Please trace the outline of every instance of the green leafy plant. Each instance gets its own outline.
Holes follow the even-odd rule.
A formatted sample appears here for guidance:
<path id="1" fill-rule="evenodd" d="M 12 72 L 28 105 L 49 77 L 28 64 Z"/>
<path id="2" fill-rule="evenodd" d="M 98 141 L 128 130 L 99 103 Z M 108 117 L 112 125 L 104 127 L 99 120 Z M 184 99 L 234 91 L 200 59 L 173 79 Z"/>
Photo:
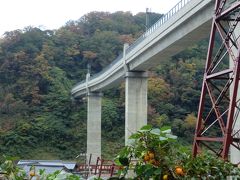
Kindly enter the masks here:
<path id="1" fill-rule="evenodd" d="M 133 134 L 129 137 L 128 145 L 121 151 L 119 155 L 116 159 L 116 163 L 120 165 L 121 169 L 119 173 L 120 176 L 126 176 L 129 170 L 133 170 L 137 178 L 143 178 L 147 179 L 151 178 L 158 179 L 165 175 L 172 177 L 174 176 L 173 173 L 172 165 L 170 161 L 169 156 L 174 153 L 173 147 L 177 137 L 171 134 L 171 130 L 170 127 L 154 128 L 150 125 L 146 125 L 140 129 L 137 133 Z"/>
<path id="2" fill-rule="evenodd" d="M 82 179 L 78 176 L 70 173 L 58 171 L 48 174 L 46 174 L 44 169 L 40 169 L 37 173 L 36 171 L 34 166 L 33 165 L 30 169 L 29 175 L 29 179 L 26 172 L 22 169 L 17 166 L 15 166 L 17 165 L 13 162 L 17 160 L 17 158 L 3 156 L 3 159 L 0 165 L 0 179 L 3 180 L 19 180 L 36 179 L 34 178 L 41 180 L 78 180 Z"/>
<path id="3" fill-rule="evenodd" d="M 206 180 L 215 179 L 225 179 L 229 176 L 240 177 L 240 169 L 236 167 L 232 164 L 221 159 L 212 154 L 204 152 L 193 159 L 190 149 L 179 145 L 176 140 L 177 137 L 171 134 L 171 130 L 170 127 L 154 128 L 150 125 L 146 125 L 136 132 L 129 137 L 128 145 L 124 147 L 117 157 L 115 161 L 120 167 L 119 174 L 119 178 L 133 177 L 136 179 L 161 179 L 165 180 L 172 179 L 208 179 Z M 133 171 L 133 173 L 129 172 Z"/>
<path id="4" fill-rule="evenodd" d="M 23 180 L 26 176 L 26 175 L 25 171 L 20 168 L 16 166 L 15 166 L 14 162 L 16 159 L 15 157 L 11 157 L 3 156 L 3 160 L 0 165 L 0 172 L 1 176 L 0 179 L 13 180 L 13 179 L 16 180 Z"/>
<path id="5" fill-rule="evenodd" d="M 49 173 L 46 177 L 47 180 L 66 180 L 64 179 L 69 180 L 80 180 L 80 177 L 77 176 L 73 174 L 69 173 L 61 173 L 61 171 L 55 171 L 54 173 L 50 174 Z"/>
<path id="6" fill-rule="evenodd" d="M 202 179 L 225 179 L 228 177 L 226 176 L 231 176 L 240 178 L 240 169 L 232 164 L 232 163 L 225 161 L 220 158 L 219 158 L 212 154 L 206 152 L 201 154 L 200 154 L 194 158 L 192 156 L 190 153 L 183 153 L 178 157 L 181 157 L 181 164 L 185 172 L 184 171 L 185 175 L 184 178 L 187 179 L 191 178 Z"/>

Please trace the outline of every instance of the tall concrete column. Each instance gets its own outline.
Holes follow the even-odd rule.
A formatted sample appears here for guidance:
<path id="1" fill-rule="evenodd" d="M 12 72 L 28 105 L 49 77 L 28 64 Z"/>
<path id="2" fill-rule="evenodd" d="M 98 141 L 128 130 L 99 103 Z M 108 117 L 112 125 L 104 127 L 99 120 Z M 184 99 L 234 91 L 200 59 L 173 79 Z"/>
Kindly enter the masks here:
<path id="1" fill-rule="evenodd" d="M 230 149 L 230 161 L 235 164 L 240 162 L 240 151 L 233 146 L 231 144 Z M 233 128 L 233 132 L 237 132 L 240 128 L 240 113 L 237 117 L 237 119 L 234 127 Z M 237 37 L 240 35 L 240 25 L 236 25 L 238 26 L 236 27 L 234 32 L 234 36 Z M 238 57 L 239 55 L 238 49 L 236 49 L 233 45 L 233 47 L 232 49 L 235 57 Z M 229 59 L 230 57 L 230 68 L 233 68 L 234 65 L 230 55 Z M 240 85 L 238 88 L 238 94 L 237 99 L 239 99 L 240 97 Z M 230 94 L 232 94 L 233 89 L 230 85 Z M 239 133 L 235 136 L 238 138 L 240 138 L 240 133 Z M 236 112 L 239 111 L 236 107 L 235 113 Z M 240 44 L 240 41 L 238 40 L 237 44 Z M 238 102 L 237 106 L 239 107 L 240 103 Z"/>
<path id="2" fill-rule="evenodd" d="M 101 157 L 101 106 L 102 94 L 100 93 L 88 93 L 88 99 L 87 120 L 87 153 L 88 155 L 92 154 L 92 158 L 91 161 L 94 165 L 96 163 L 97 157 Z"/>
<path id="3" fill-rule="evenodd" d="M 128 137 L 133 133 L 134 133 L 142 127 L 142 126 L 147 124 L 147 73 L 145 72 L 126 72 L 126 76 L 125 78 L 126 82 L 125 89 L 125 144 L 127 144 Z"/>

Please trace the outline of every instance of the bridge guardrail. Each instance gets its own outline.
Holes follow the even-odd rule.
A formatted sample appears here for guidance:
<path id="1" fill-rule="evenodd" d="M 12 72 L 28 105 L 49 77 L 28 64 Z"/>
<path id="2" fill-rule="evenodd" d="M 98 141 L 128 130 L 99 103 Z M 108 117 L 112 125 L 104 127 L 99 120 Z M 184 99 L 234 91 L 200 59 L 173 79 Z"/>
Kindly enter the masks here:
<path id="1" fill-rule="evenodd" d="M 172 9 L 162 16 L 161 17 L 158 21 L 154 24 L 144 33 L 135 41 L 126 49 L 126 54 L 127 54 L 138 45 L 147 37 L 153 33 L 154 31 L 160 27 L 167 21 L 175 14 L 180 10 L 187 4 L 193 0 L 182 0 L 176 4 Z M 114 61 L 104 68 L 103 69 L 103 70 L 98 73 L 97 73 L 90 77 L 90 80 L 94 79 L 95 77 L 99 76 L 104 73 L 111 67 L 113 66 L 119 61 L 123 58 L 123 54 L 121 53 Z M 73 89 L 82 84 L 86 82 L 86 80 L 84 80 L 76 84 L 73 88 Z"/>
<path id="2" fill-rule="evenodd" d="M 114 65 L 121 59 L 122 59 L 123 55 L 122 53 L 120 54 L 119 55 L 119 56 L 107 66 L 106 67 L 101 70 L 103 71 L 99 71 L 101 72 L 94 74 L 92 77 L 91 75 L 89 80 L 91 80 L 107 71 L 107 69 L 108 69 Z M 87 80 L 83 80 L 79 82 L 75 85 L 74 86 L 72 89 L 73 89 L 81 84 L 85 83 L 86 81 Z"/>
<path id="3" fill-rule="evenodd" d="M 181 9 L 188 3 L 192 0 L 181 0 L 180 2 L 175 5 L 172 9 L 165 14 L 153 25 L 144 33 L 132 44 L 127 48 L 126 53 L 128 53 L 139 44 L 148 36 L 153 33 L 156 29 L 160 27 L 175 14 Z"/>

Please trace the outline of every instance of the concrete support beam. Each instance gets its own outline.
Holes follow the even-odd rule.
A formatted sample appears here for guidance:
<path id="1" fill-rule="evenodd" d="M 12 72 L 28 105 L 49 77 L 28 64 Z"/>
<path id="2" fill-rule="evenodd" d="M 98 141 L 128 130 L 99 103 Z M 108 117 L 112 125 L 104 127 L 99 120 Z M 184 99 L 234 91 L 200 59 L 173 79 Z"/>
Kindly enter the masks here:
<path id="1" fill-rule="evenodd" d="M 125 144 L 127 144 L 128 137 L 133 133 L 134 133 L 142 127 L 142 126 L 147 124 L 147 73 L 145 72 L 126 72 L 125 81 L 126 79 L 125 92 Z"/>
<path id="2" fill-rule="evenodd" d="M 92 154 L 92 158 L 91 160 L 92 164 L 95 164 L 97 159 L 97 157 L 101 157 L 101 106 L 102 94 L 100 93 L 88 93 L 88 99 L 87 97 L 88 102 L 87 117 L 87 153 L 88 155 Z"/>

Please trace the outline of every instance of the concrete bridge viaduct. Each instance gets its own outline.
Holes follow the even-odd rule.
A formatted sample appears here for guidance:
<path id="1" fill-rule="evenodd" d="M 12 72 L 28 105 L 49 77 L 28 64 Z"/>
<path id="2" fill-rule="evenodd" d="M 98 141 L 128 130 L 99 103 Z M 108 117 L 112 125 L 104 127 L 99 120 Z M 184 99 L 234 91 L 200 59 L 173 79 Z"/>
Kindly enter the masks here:
<path id="1" fill-rule="evenodd" d="M 215 0 L 182 0 L 175 6 L 150 28 L 138 39 L 131 45 L 124 44 L 123 53 L 101 72 L 91 77 L 88 73 L 85 81 L 79 83 L 74 87 L 72 88 L 71 95 L 75 98 L 87 95 L 88 106 L 87 119 L 87 154 L 93 153 L 93 159 L 101 155 L 101 106 L 102 92 L 107 89 L 120 84 L 120 82 L 125 81 L 125 143 L 131 132 L 136 132 L 139 128 L 147 123 L 147 70 L 161 63 L 161 60 L 165 59 L 169 59 L 174 55 L 202 39 L 208 37 L 210 32 Z"/>

